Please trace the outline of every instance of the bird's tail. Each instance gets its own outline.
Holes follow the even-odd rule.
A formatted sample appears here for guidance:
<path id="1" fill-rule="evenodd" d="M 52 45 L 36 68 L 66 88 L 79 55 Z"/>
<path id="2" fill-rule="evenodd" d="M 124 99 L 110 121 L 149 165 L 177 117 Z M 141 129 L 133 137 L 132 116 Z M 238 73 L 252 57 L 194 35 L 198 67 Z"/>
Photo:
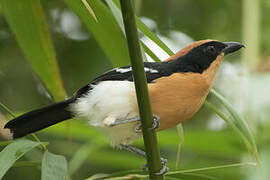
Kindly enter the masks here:
<path id="1" fill-rule="evenodd" d="M 62 121 L 69 119 L 73 117 L 72 113 L 67 109 L 70 103 L 74 102 L 75 100 L 74 98 L 70 98 L 70 99 L 53 104 L 42 108 L 31 111 L 20 116 L 10 121 L 6 124 L 4 128 L 8 128 L 11 131 L 13 138 L 17 138 L 22 137 L 30 133 L 32 133 L 50 126 Z"/>

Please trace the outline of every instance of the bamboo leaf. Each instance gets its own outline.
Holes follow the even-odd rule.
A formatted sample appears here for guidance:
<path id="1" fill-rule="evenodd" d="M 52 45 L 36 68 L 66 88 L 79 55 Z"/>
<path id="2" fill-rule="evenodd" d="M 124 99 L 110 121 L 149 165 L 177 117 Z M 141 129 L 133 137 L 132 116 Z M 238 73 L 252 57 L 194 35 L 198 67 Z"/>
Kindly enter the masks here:
<path id="1" fill-rule="evenodd" d="M 194 169 L 180 170 L 168 172 L 167 175 L 174 175 L 180 173 L 191 173 L 205 171 L 214 170 L 228 168 L 242 167 L 245 166 L 256 166 L 256 164 L 251 162 L 246 162 L 248 163 L 239 163 L 224 165 L 209 167 L 200 168 Z"/>
<path id="2" fill-rule="evenodd" d="M 25 166 L 32 167 L 32 166 L 36 167 L 41 165 L 41 162 L 33 161 L 18 161 L 14 163 L 13 167 L 27 167 Z"/>
<path id="3" fill-rule="evenodd" d="M 227 99 L 226 99 L 220 94 L 213 89 L 211 91 L 211 95 L 223 106 L 227 109 L 226 110 L 230 113 L 230 116 L 227 116 L 222 112 L 218 109 L 212 104 L 210 102 L 206 101 L 205 105 L 212 110 L 224 120 L 230 126 L 238 133 L 245 143 L 248 149 L 254 156 L 257 162 L 258 163 L 259 163 L 258 154 L 256 143 L 252 133 L 251 132 L 246 122 L 232 106 Z"/>
<path id="4" fill-rule="evenodd" d="M 117 0 L 111 1 L 113 0 L 105 0 L 112 12 L 119 26 L 123 32 L 124 33 L 125 33 L 124 30 L 123 19 L 121 14 L 119 1 Z M 159 62 L 160 62 L 160 59 L 155 55 L 151 49 L 147 47 L 147 46 L 144 42 L 140 40 L 140 44 L 143 49 L 144 53 L 141 54 L 144 56 L 146 52 L 154 61 Z M 143 28 L 144 32 L 152 32 L 142 23 L 140 19 L 135 16 L 136 20 L 136 22 L 140 21 L 139 25 L 137 22 L 137 26 L 139 30 L 142 30 Z M 156 35 L 152 33 L 151 36 L 155 37 L 156 41 L 160 44 L 163 44 L 165 49 L 171 54 L 173 54 L 173 52 L 169 50 L 169 49 Z M 145 57 L 143 57 L 144 59 L 145 62 L 148 59 Z M 148 29 L 148 31 L 146 30 Z M 151 33 L 147 33 L 149 34 Z"/>
<path id="5" fill-rule="evenodd" d="M 159 37 L 148 28 L 136 15 L 135 17 L 137 26 L 140 31 L 146 36 L 154 42 L 169 55 L 173 55 L 174 54 L 163 41 L 161 41 Z M 120 8 L 120 5 L 119 0 L 113 0 L 114 4 L 119 8 Z M 113 9 L 112 7 L 111 9 Z"/>
<path id="6" fill-rule="evenodd" d="M 64 156 L 58 155 L 56 155 L 47 151 L 44 154 L 42 162 L 42 167 L 41 180 L 65 180 L 67 176 L 67 162 Z"/>
<path id="7" fill-rule="evenodd" d="M 176 126 L 177 130 L 180 140 L 179 138 L 178 150 L 177 148 L 176 162 L 176 166 L 175 166 L 177 170 L 179 164 L 181 151 L 183 143 L 184 143 L 184 130 L 182 125 L 180 124 Z"/>
<path id="8" fill-rule="evenodd" d="M 17 117 L 15 115 L 7 106 L 0 102 L 0 107 L 4 110 L 10 115 L 14 118 Z"/>
<path id="9" fill-rule="evenodd" d="M 58 67 L 54 50 L 50 37 L 45 19 L 45 16 L 41 5 L 39 0 L 23 0 L 25 1 L 17 0 L 1 0 L 0 3 L 3 9 L 4 14 L 11 29 L 15 35 L 17 40 L 27 59 L 33 69 L 38 75 L 41 80 L 46 86 L 49 92 L 51 93 L 55 100 L 60 100 L 65 98 L 65 92 L 62 83 Z"/>
<path id="10" fill-rule="evenodd" d="M 128 50 L 125 37 L 113 16 L 111 11 L 105 5 L 102 1 L 91 0 L 87 0 L 87 2 L 94 12 L 99 22 L 97 22 L 90 16 L 88 10 L 84 6 L 83 2 L 76 0 L 64 0 L 78 16 L 81 20 L 86 26 L 95 38 L 105 53 L 111 61 L 114 66 L 123 66 L 129 64 L 129 59 Z"/>
<path id="11" fill-rule="evenodd" d="M 167 180 L 184 180 L 180 178 L 169 177 L 166 177 Z"/>
<path id="12" fill-rule="evenodd" d="M 97 18 L 93 10 L 87 2 L 86 0 L 82 0 L 83 3 L 88 10 L 91 15 L 95 20 L 97 22 L 98 22 Z"/>
<path id="13" fill-rule="evenodd" d="M 256 166 L 256 164 L 249 162 L 247 163 L 239 163 L 224 165 L 209 167 L 199 168 L 195 169 L 179 170 L 171 171 L 166 173 L 165 176 L 169 179 L 175 177 L 176 175 L 178 180 L 179 178 L 188 179 L 195 179 L 195 177 L 199 179 L 216 179 L 216 178 L 209 176 L 201 174 L 198 174 L 198 172 L 201 172 L 213 170 L 222 170 L 226 168 L 234 168 L 248 166 Z M 88 180 L 110 179 L 119 179 L 117 180 L 124 179 L 130 179 L 134 178 L 141 179 L 147 179 L 149 178 L 148 175 L 144 174 L 139 174 L 138 172 L 134 171 L 127 171 L 123 172 L 120 172 L 112 174 L 104 174 L 101 176 L 93 176 L 87 179 Z"/>
<path id="14" fill-rule="evenodd" d="M 170 55 L 170 56 L 174 54 L 173 51 L 170 50 L 167 45 L 166 46 L 164 42 L 163 44 L 163 40 L 162 42 L 159 37 L 148 28 L 137 16 L 136 18 L 136 22 L 138 27 L 141 32 L 154 42 L 169 55 Z"/>
<path id="15" fill-rule="evenodd" d="M 69 163 L 69 175 L 71 176 L 80 168 L 83 163 L 88 157 L 92 150 L 92 148 L 98 148 L 92 143 L 88 143 L 84 145 L 80 148 L 75 153 L 71 159 Z"/>
<path id="16" fill-rule="evenodd" d="M 14 141 L 0 141 L 0 146 L 6 146 L 12 143 Z"/>
<path id="17" fill-rule="evenodd" d="M 104 179 L 109 180 L 116 180 L 114 179 L 121 180 L 130 180 L 134 179 L 143 180 L 149 179 L 148 176 L 149 175 L 144 175 L 133 173 L 132 172 L 134 171 L 127 171 L 122 173 L 108 174 L 96 174 L 86 179 L 87 180 L 100 180 Z"/>
<path id="18" fill-rule="evenodd" d="M 100 173 L 101 174 L 96 174 L 86 179 L 87 180 L 91 180 L 104 179 L 108 176 L 110 176 L 108 174 L 104 174 Z"/>
<path id="19" fill-rule="evenodd" d="M 125 34 L 125 31 L 123 21 L 122 15 L 120 9 L 120 4 L 118 4 L 118 6 L 113 2 L 115 1 L 109 0 L 105 0 L 108 5 L 108 7 L 109 7 L 117 22 L 123 33 Z M 118 3 L 120 2 L 118 1 L 117 1 Z"/>
<path id="20" fill-rule="evenodd" d="M 219 178 L 213 177 L 208 175 L 196 173 L 180 173 L 174 176 L 173 177 L 175 179 L 191 180 L 222 180 Z M 166 176 L 166 179 L 171 179 L 172 177 L 173 176 Z"/>
<path id="21" fill-rule="evenodd" d="M 155 55 L 151 49 L 147 47 L 147 45 L 143 42 L 141 40 L 141 44 L 145 52 L 156 62 L 161 62 L 161 60 Z"/>
<path id="22" fill-rule="evenodd" d="M 4 148 L 0 153 L 0 179 L 2 179 L 2 178 L 11 166 L 20 158 L 27 152 L 36 147 L 42 144 L 41 142 L 36 142 L 24 139 L 19 140 L 15 141 Z"/>

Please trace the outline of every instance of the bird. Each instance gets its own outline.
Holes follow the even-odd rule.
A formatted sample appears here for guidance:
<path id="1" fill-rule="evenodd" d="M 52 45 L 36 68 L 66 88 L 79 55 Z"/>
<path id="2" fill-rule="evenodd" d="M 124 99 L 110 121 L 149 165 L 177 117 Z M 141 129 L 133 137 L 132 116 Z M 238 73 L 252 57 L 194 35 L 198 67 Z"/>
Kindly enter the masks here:
<path id="1" fill-rule="evenodd" d="M 112 69 L 99 76 L 77 91 L 70 97 L 63 101 L 33 110 L 15 118 L 7 123 L 4 128 L 8 128 L 13 139 L 19 138 L 48 127 L 68 119 L 75 118 L 83 119 L 87 121 L 89 125 L 95 127 L 103 132 L 107 137 L 111 145 L 140 155 L 146 157 L 145 152 L 133 146 L 132 143 L 142 137 L 141 124 L 131 66 L 125 66 Z M 238 42 L 222 42 L 215 40 L 207 39 L 194 42 L 179 51 L 167 59 L 161 62 L 144 62 L 144 68 L 154 120 L 153 127 L 156 131 L 164 130 L 175 126 L 192 117 L 202 106 L 212 86 L 217 71 L 225 56 L 241 49 L 244 45 Z M 168 171 L 166 164 L 167 160 L 162 158 L 162 163 L 163 167 L 160 173 L 162 174 Z"/>

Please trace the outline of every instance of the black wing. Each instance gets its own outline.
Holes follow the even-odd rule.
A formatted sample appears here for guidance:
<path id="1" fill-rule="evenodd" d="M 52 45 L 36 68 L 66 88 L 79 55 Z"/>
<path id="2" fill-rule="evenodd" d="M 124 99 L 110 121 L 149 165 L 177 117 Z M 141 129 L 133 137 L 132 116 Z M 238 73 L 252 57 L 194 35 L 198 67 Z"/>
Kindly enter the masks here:
<path id="1" fill-rule="evenodd" d="M 95 85 L 103 81 L 133 81 L 132 69 L 131 66 L 123 66 L 125 67 L 116 68 L 104 73 L 100 76 L 93 80 L 93 81 L 77 91 L 75 95 L 77 98 L 88 92 L 88 91 L 92 89 L 92 85 Z M 174 65 L 169 62 L 144 62 L 144 69 L 146 74 L 147 82 L 150 83 L 156 79 L 161 78 L 159 77 L 169 76 L 174 73 L 175 68 Z"/>

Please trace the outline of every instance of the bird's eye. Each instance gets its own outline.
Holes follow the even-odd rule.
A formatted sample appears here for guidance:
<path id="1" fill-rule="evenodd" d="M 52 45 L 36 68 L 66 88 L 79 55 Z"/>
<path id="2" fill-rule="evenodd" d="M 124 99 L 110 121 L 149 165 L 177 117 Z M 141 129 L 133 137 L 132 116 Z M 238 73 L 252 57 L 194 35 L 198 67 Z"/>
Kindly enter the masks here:
<path id="1" fill-rule="evenodd" d="M 206 53 L 211 55 L 215 55 L 216 54 L 216 50 L 214 46 L 208 46 L 205 50 Z"/>

